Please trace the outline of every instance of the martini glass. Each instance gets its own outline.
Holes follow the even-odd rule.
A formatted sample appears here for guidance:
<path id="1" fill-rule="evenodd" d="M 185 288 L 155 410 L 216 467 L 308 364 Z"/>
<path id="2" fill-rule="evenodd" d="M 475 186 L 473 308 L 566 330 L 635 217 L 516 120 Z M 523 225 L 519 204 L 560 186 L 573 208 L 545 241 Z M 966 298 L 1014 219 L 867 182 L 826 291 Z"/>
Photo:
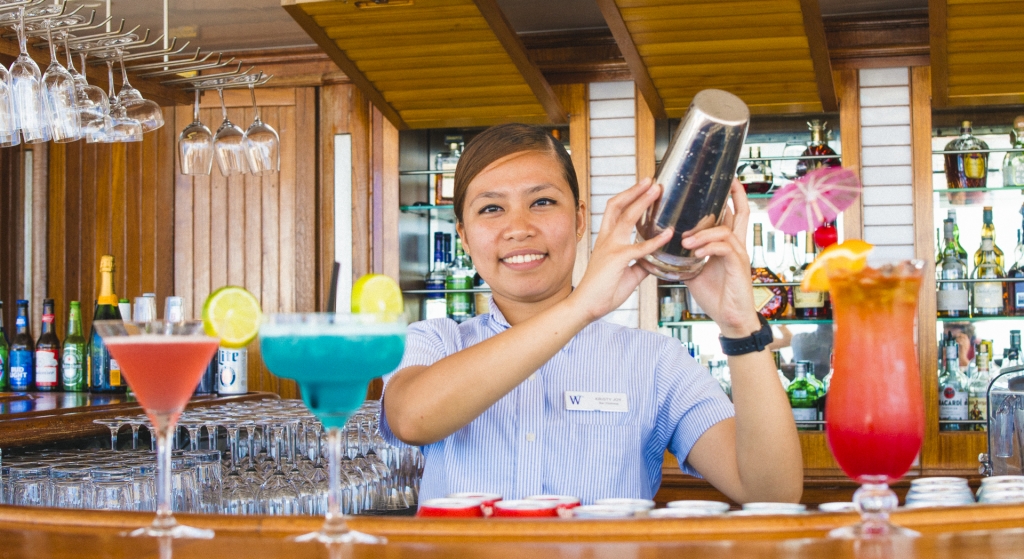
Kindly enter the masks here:
<path id="1" fill-rule="evenodd" d="M 130 532 L 134 536 L 144 536 L 182 538 L 213 538 L 213 531 L 179 525 L 173 517 L 171 499 L 172 463 L 172 438 L 180 416 L 219 344 L 217 339 L 204 335 L 202 321 L 167 322 L 163 321 L 137 322 L 114 321 L 95 321 L 94 326 L 108 348 L 111 355 L 122 366 L 122 372 L 153 425 L 157 439 L 157 515 L 152 525 Z"/>
<path id="2" fill-rule="evenodd" d="M 402 358 L 405 340 L 405 320 L 398 315 L 325 313 L 301 313 L 297 314 L 274 314 L 266 316 L 259 332 L 261 352 L 265 364 L 276 376 L 297 380 L 305 404 L 328 430 L 329 470 L 328 510 L 325 522 L 320 531 L 300 536 L 297 541 L 319 541 L 323 543 L 386 543 L 386 539 L 350 530 L 346 525 L 342 511 L 343 492 L 341 467 L 343 447 L 343 432 L 346 421 L 363 403 L 369 381 L 394 369 Z"/>
<path id="3" fill-rule="evenodd" d="M 924 407 L 914 334 L 914 326 L 922 277 L 922 261 L 891 264 L 878 268 L 867 267 L 860 271 L 829 270 L 830 291 L 836 328 L 833 373 L 825 414 L 827 439 L 832 453 L 847 476 L 862 484 L 852 498 L 862 517 L 861 523 L 832 530 L 830 537 L 863 538 L 919 535 L 914 531 L 891 524 L 887 518 L 899 501 L 888 484 L 900 478 L 908 471 L 921 447 L 924 431 Z"/>

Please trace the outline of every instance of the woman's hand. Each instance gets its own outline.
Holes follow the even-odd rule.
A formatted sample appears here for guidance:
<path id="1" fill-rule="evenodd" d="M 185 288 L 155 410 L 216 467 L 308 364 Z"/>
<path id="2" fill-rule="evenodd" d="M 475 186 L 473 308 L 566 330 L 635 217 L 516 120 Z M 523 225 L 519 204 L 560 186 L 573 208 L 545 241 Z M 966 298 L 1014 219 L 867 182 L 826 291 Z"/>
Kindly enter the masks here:
<path id="1" fill-rule="evenodd" d="M 745 249 L 745 241 L 750 212 L 748 201 L 741 183 L 734 179 L 731 186 L 732 208 L 726 208 L 722 225 L 703 230 L 683 240 L 684 248 L 691 249 L 696 257 L 711 256 L 703 270 L 697 277 L 685 282 L 697 302 L 718 325 L 724 336 L 734 338 L 747 337 L 761 328 L 754 308 L 750 261 Z"/>
<path id="2" fill-rule="evenodd" d="M 599 233 L 594 245 L 585 274 L 571 296 L 586 312 L 590 320 L 596 320 L 622 305 L 649 273 L 633 261 L 638 260 L 660 248 L 671 239 L 672 229 L 667 229 L 657 236 L 639 243 L 633 241 L 633 231 L 644 212 L 657 201 L 661 193 L 661 186 L 654 183 L 652 178 L 648 178 L 613 197 L 607 204 Z"/>

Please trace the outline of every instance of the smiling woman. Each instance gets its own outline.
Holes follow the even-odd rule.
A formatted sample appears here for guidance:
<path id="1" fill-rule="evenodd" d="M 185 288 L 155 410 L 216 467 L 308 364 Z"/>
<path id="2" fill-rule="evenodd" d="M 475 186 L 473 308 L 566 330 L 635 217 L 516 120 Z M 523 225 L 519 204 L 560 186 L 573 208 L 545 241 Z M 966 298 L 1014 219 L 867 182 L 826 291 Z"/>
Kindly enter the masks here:
<path id="1" fill-rule="evenodd" d="M 675 453 L 684 472 L 703 476 L 735 501 L 791 501 L 799 498 L 802 481 L 801 454 L 793 420 L 768 350 L 763 347 L 730 357 L 735 408 L 712 378 L 672 338 L 607 323 L 600 318 L 621 305 L 648 273 L 633 263 L 669 241 L 671 231 L 636 244 L 632 232 L 641 215 L 657 200 L 662 189 L 647 178 L 609 201 L 588 267 L 578 286 L 571 285 L 577 244 L 588 229 L 586 206 L 579 198 L 575 172 L 565 149 L 541 128 L 510 123 L 488 129 L 467 145 L 455 173 L 456 229 L 479 274 L 493 290 L 490 312 L 459 324 L 449 319 L 428 320 L 410 325 L 404 358 L 395 373 L 385 377 L 381 431 L 391 442 L 423 446 L 425 462 L 420 501 L 464 491 L 483 491 L 514 499 L 536 494 L 568 494 L 588 504 L 602 497 L 652 498 L 660 485 L 663 450 Z M 741 185 L 733 184 L 734 213 L 728 212 L 721 226 L 705 229 L 684 242 L 698 257 L 711 256 L 702 274 L 690 282 L 694 295 L 729 338 L 744 338 L 762 329 L 754 309 L 744 238 L 749 211 Z"/>

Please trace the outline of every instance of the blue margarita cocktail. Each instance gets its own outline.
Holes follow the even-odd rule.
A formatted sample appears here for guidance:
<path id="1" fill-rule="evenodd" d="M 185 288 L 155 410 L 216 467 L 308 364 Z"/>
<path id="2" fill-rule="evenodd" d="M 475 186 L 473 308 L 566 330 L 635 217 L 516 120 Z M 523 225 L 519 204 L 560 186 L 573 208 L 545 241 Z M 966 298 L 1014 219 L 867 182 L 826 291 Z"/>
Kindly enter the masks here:
<path id="1" fill-rule="evenodd" d="M 277 376 L 294 380 L 299 384 L 303 400 L 328 430 L 329 468 L 329 484 L 328 511 L 324 527 L 318 532 L 300 537 L 299 540 L 317 540 L 325 542 L 383 543 L 383 539 L 348 530 L 340 510 L 341 498 L 340 463 L 342 451 L 342 430 L 348 417 L 357 410 L 364 401 L 369 381 L 392 371 L 399 365 L 404 351 L 406 324 L 401 315 L 322 313 L 294 313 L 267 315 L 259 331 L 261 355 L 269 370 Z"/>

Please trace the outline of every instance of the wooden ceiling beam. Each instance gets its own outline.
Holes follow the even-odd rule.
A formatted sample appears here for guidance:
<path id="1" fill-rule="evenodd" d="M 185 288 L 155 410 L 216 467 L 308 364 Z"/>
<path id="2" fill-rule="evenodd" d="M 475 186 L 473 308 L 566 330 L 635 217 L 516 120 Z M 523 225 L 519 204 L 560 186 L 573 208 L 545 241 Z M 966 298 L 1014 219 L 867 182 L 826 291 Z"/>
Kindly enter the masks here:
<path id="1" fill-rule="evenodd" d="M 630 70 L 637 87 L 649 107 L 655 119 L 667 118 L 664 102 L 653 82 L 646 66 L 626 25 L 622 15 L 614 0 L 597 0 L 598 5 L 607 24 Z"/>
<path id="2" fill-rule="evenodd" d="M 946 107 L 949 101 L 948 92 L 948 66 L 947 31 L 946 27 L 947 17 L 947 0 L 929 0 L 929 7 L 928 12 L 929 24 L 931 73 L 932 91 L 932 106 L 937 108 Z"/>
<path id="3" fill-rule="evenodd" d="M 811 59 L 814 67 L 820 100 L 824 111 L 831 112 L 838 110 L 838 104 L 825 32 L 818 0 L 800 0 L 801 11 L 803 16 L 804 27 L 809 46 Z"/>
<path id="4" fill-rule="evenodd" d="M 356 65 L 326 33 L 304 9 L 296 0 L 283 0 L 282 6 L 291 16 L 348 77 L 393 125 L 400 130 L 409 129 L 408 125 L 394 108 L 387 101 L 382 94 L 366 76 L 360 71 Z"/>
<path id="5" fill-rule="evenodd" d="M 474 0 L 481 14 L 488 23 L 497 38 L 532 90 L 551 121 L 558 124 L 564 124 L 568 122 L 568 116 L 560 103 L 556 94 L 539 69 L 530 58 L 525 46 L 514 30 L 495 0 Z"/>

